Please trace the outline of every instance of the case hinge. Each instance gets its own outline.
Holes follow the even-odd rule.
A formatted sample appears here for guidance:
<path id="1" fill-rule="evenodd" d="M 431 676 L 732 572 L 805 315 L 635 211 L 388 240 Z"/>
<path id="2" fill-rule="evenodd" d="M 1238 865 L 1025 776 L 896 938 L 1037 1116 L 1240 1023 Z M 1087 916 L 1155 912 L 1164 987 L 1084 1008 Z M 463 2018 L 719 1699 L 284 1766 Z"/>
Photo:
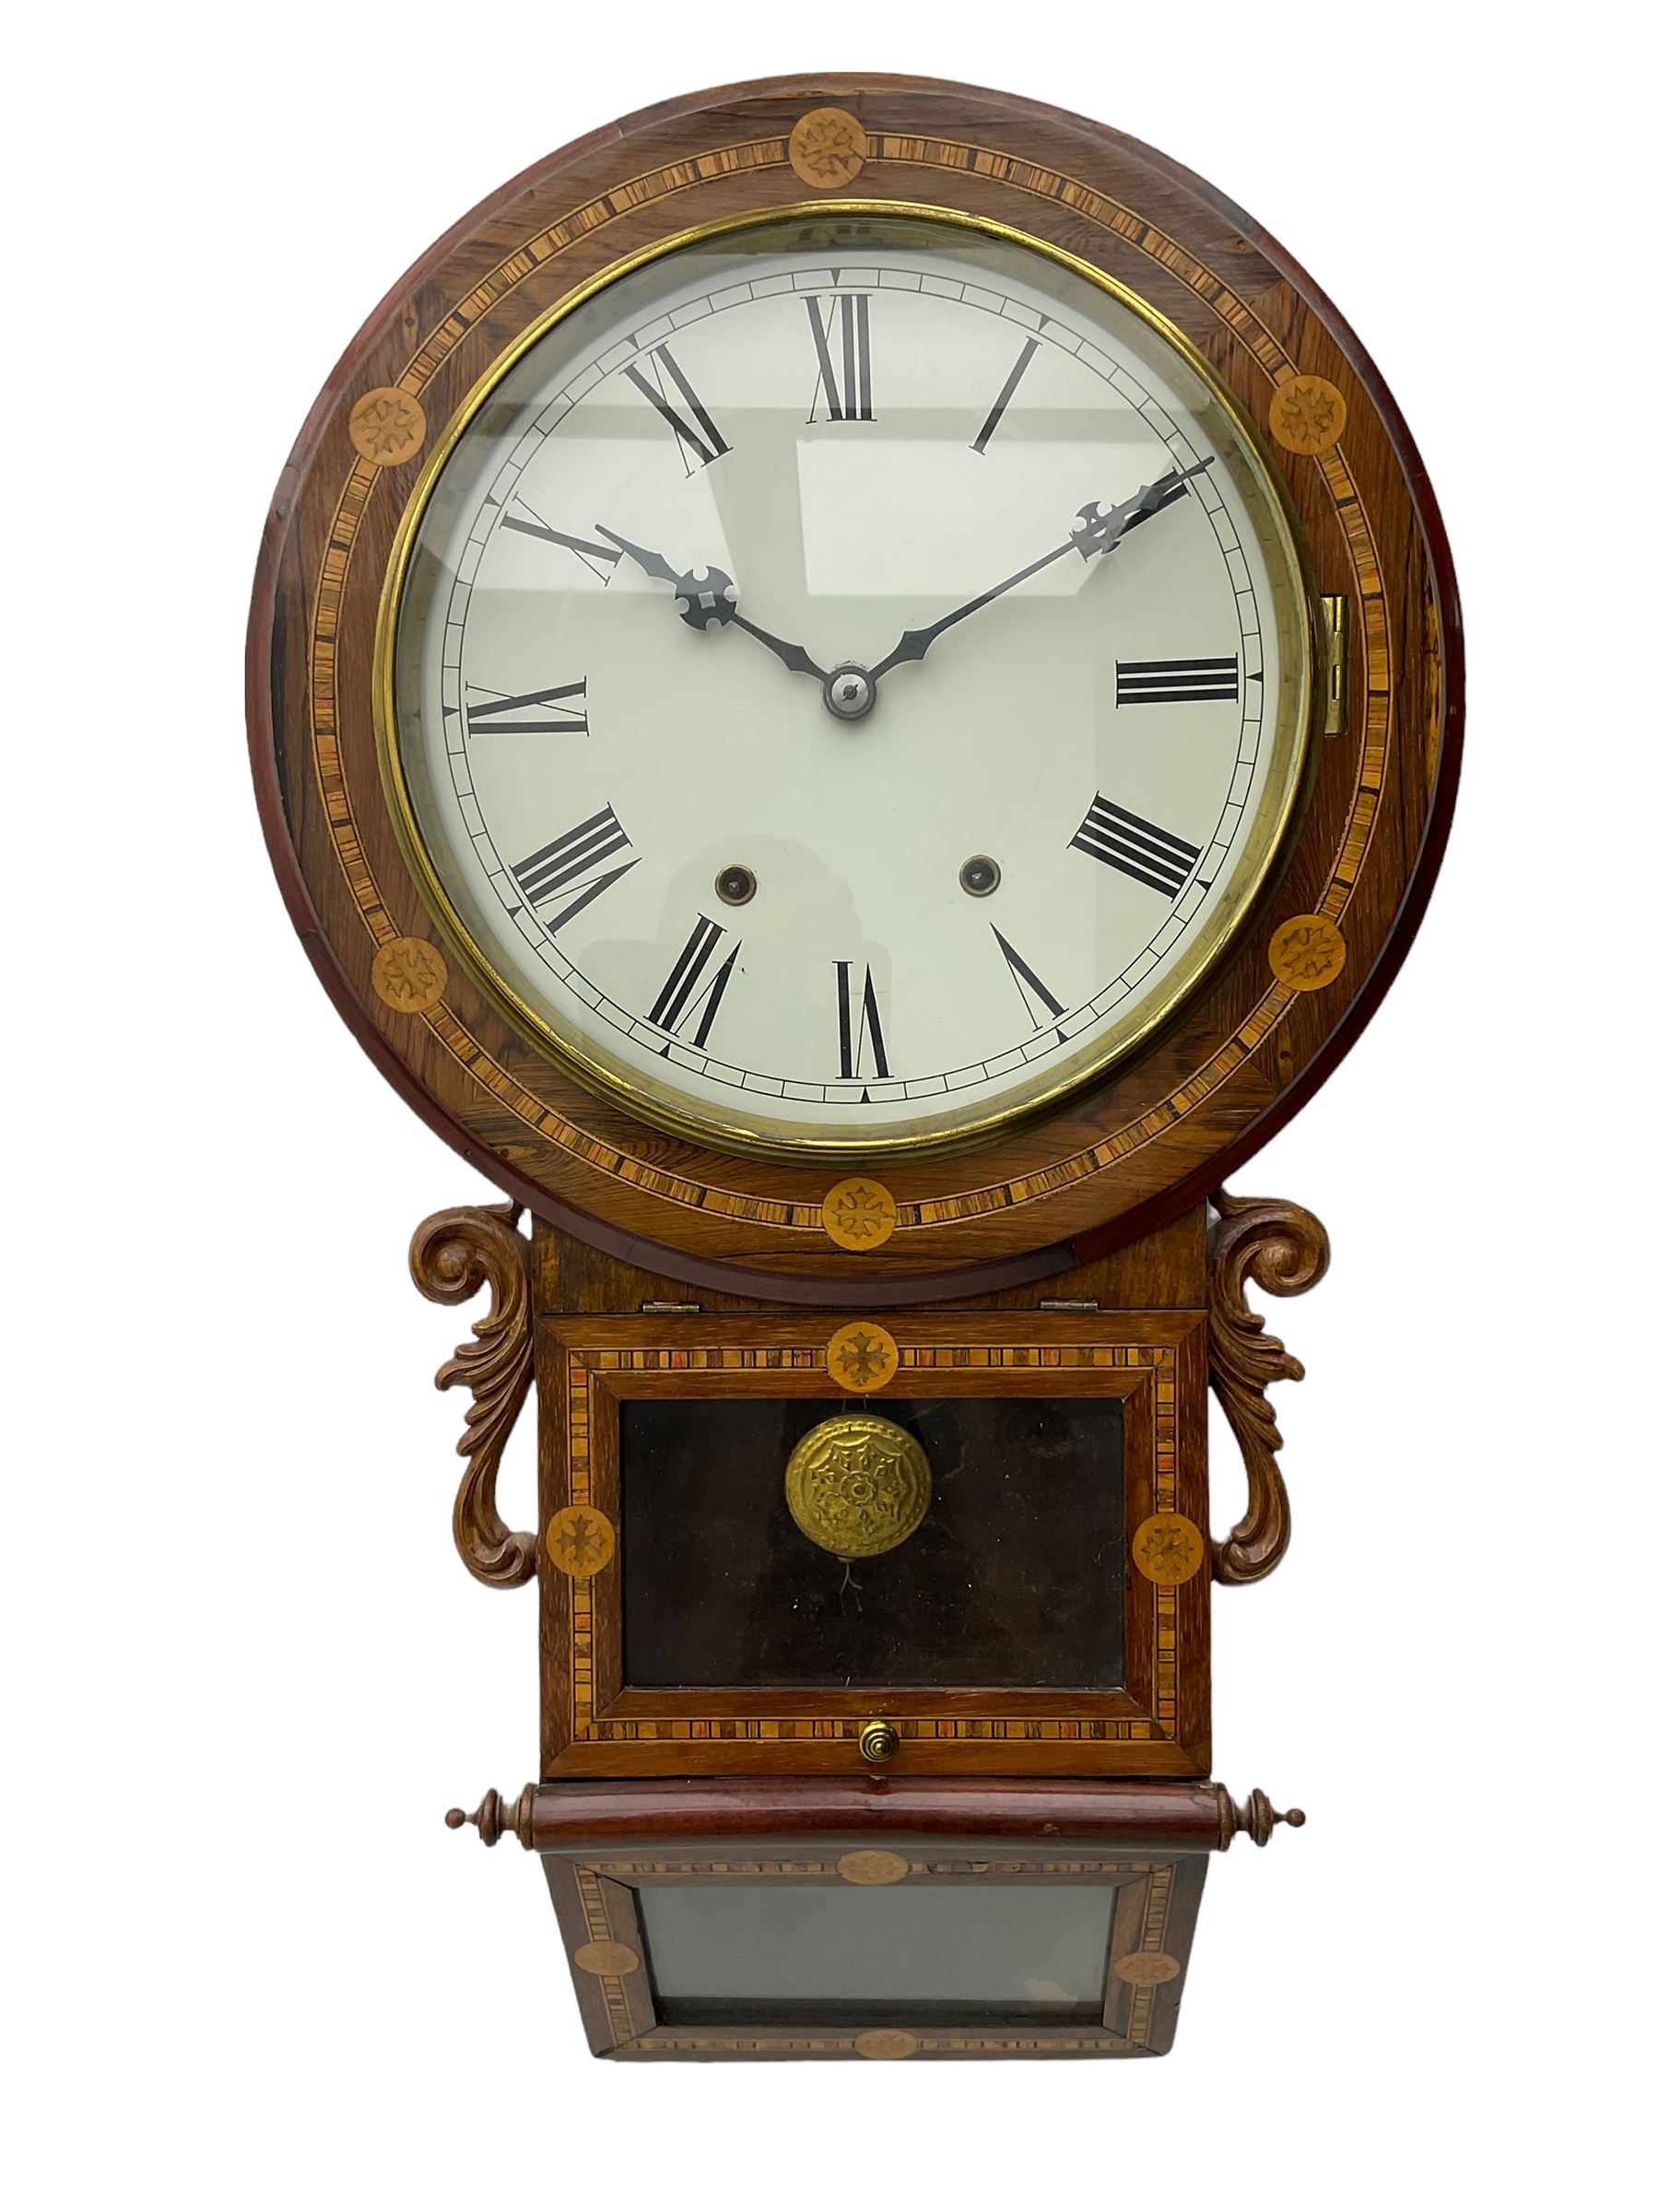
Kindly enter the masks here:
<path id="1" fill-rule="evenodd" d="M 1346 595 L 1325 594 L 1321 602 L 1327 632 L 1328 662 L 1324 733 L 1328 737 L 1347 735 L 1348 728 L 1348 677 L 1349 601 Z"/>

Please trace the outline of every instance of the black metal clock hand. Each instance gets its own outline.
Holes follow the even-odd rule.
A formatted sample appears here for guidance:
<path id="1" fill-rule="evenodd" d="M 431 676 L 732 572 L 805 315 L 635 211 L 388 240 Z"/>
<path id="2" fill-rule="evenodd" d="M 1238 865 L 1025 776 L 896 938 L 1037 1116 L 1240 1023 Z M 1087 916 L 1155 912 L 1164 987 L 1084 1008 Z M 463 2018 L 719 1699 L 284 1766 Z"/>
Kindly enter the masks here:
<path id="1" fill-rule="evenodd" d="M 793 672 L 808 675 L 821 683 L 828 682 L 828 675 L 802 647 L 779 639 L 752 622 L 740 613 L 734 611 L 729 618 L 733 623 L 767 647 Z"/>
<path id="2" fill-rule="evenodd" d="M 896 665 L 908 661 L 920 662 L 937 637 L 1044 569 L 1077 550 L 1086 561 L 1111 550 L 1132 530 L 1185 493 L 1186 481 L 1212 466 L 1213 455 L 1190 468 L 1171 471 L 1102 514 L 1094 501 L 1078 510 L 1078 526 L 1064 543 L 925 628 L 905 631 L 892 652 L 868 673 L 873 683 Z"/>
<path id="3" fill-rule="evenodd" d="M 602 524 L 594 524 L 594 527 L 599 535 L 606 539 L 637 563 L 649 576 L 682 588 L 689 582 L 661 554 L 633 543 Z"/>
<path id="4" fill-rule="evenodd" d="M 807 675 L 823 683 L 828 676 L 801 647 L 777 638 L 738 612 L 736 585 L 722 570 L 680 572 L 661 554 L 635 544 L 597 523 L 594 528 L 653 578 L 668 583 L 675 589 L 680 618 L 700 630 L 730 623 L 755 638 L 793 671 Z"/>

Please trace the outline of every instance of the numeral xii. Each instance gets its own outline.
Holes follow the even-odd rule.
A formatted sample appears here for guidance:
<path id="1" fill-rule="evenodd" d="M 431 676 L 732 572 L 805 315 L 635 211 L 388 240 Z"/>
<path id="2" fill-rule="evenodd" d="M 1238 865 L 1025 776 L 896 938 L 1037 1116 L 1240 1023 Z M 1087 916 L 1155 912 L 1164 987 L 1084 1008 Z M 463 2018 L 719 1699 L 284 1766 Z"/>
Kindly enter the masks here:
<path id="1" fill-rule="evenodd" d="M 818 364 L 818 382 L 808 420 L 816 420 L 820 391 L 831 421 L 874 421 L 870 339 L 870 300 L 867 294 L 847 294 L 831 299 L 827 309 L 819 297 L 808 295 L 806 302 Z"/>

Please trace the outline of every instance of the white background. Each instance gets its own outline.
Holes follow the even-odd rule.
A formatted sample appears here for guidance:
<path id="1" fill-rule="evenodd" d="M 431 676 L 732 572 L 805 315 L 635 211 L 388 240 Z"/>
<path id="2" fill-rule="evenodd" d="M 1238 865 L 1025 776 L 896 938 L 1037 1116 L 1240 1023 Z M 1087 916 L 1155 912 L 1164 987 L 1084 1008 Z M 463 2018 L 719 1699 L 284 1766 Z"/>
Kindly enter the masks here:
<path id="1" fill-rule="evenodd" d="M 7 2035 L 0 2151 L 18 2206 L 901 2205 L 1445 2206 L 1621 2202 L 1652 2093 L 1633 2054 L 1649 2029 L 1652 1456 L 1645 1288 L 1653 815 L 1651 234 L 1638 234 L 1635 14 L 1462 7 L 840 6 L 815 22 L 775 5 L 440 7 L 413 0 L 271 7 L 44 7 L 9 33 L 6 567 L 8 1462 L 4 1559 Z M 386 1088 L 327 1005 L 290 933 L 259 841 L 241 732 L 241 626 L 265 500 L 314 392 L 366 312 L 437 234 L 503 179 L 573 135 L 697 84 L 822 65 L 961 76 L 1098 114 L 1213 177 L 1316 274 L 1375 356 L 1421 442 L 1458 559 L 1471 646 L 1468 768 L 1441 888 L 1401 981 L 1339 1075 L 1234 1183 L 1310 1203 L 1331 1228 L 1335 1265 L 1312 1297 L 1272 1311 L 1310 1375 L 1279 1394 L 1298 1538 L 1276 1578 L 1217 1596 L 1217 1771 L 1309 1808 L 1307 1828 L 1214 1864 L 1176 2052 L 1150 2066 L 606 2067 L 586 2057 L 540 1876 L 511 1841 L 488 1857 L 441 1815 L 533 1771 L 535 1599 L 473 1584 L 449 1547 L 460 1402 L 428 1386 L 462 1319 L 417 1298 L 403 1256 L 418 1217 L 487 1190 Z"/>

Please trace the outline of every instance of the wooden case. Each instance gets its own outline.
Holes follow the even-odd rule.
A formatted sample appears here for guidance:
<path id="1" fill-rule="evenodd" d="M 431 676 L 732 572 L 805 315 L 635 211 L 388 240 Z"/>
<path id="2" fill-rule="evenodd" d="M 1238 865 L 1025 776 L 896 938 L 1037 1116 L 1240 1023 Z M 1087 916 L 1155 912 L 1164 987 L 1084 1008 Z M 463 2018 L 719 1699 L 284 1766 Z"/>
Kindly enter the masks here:
<path id="1" fill-rule="evenodd" d="M 544 1864 L 590 2044 L 596 2056 L 647 2060 L 1131 2057 L 1167 2052 L 1174 2035 L 1208 1858 L 1243 1834 L 1264 1846 L 1279 1822 L 1300 1825 L 1300 1810 L 1279 1814 L 1258 1790 L 1241 1806 L 1218 1784 L 1033 1781 L 1014 1784 L 873 1780 L 533 1784 L 509 1806 L 493 1791 L 474 1815 L 450 1814 L 452 1827 L 471 1819 L 490 1846 L 510 1831 Z M 759 1954 L 726 1981 L 744 1994 L 702 1999 L 662 1947 L 654 1901 L 667 1892 L 692 1910 L 712 1891 L 720 1906 L 700 1950 L 721 1976 L 720 1942 L 741 1945 L 751 1902 L 767 1908 Z M 887 1956 L 924 1912 L 946 1944 L 952 1995 L 908 1994 L 909 1960 Z M 838 1956 L 830 1975 L 803 1973 L 797 1913 L 822 1906 Z M 974 1987 L 974 1923 L 1000 1937 L 1004 1986 Z M 1021 1958 L 1034 1901 L 1048 1923 L 1045 1959 Z M 1026 1966 L 1041 1963 L 1060 1975 L 1026 1980 Z M 1082 1905 L 1081 1925 L 1066 1929 L 1068 1901 Z"/>
<path id="2" fill-rule="evenodd" d="M 624 1542 L 618 1417 L 630 1399 L 668 1399 L 690 1412 L 700 1400 L 807 1398 L 833 1407 L 854 1402 L 826 1363 L 830 1326 L 810 1317 L 640 1314 L 545 1318 L 538 1325 L 537 1359 L 542 1425 L 543 1774 L 549 1776 L 861 1772 L 860 1732 L 876 1718 L 890 1721 L 901 1739 L 891 1768 L 904 1773 L 1198 1774 L 1208 1768 L 1208 1571 L 1201 1545 L 1182 1564 L 1182 1580 L 1160 1585 L 1131 1564 L 1124 1573 L 1124 1683 L 1118 1688 L 902 1688 L 863 1677 L 847 1689 L 714 1687 L 646 1689 L 630 1686 L 623 1653 Z M 870 1317 L 898 1346 L 899 1370 L 886 1387 L 854 1401 L 878 1413 L 884 1400 L 1112 1398 L 1124 1418 L 1122 1546 L 1152 1516 L 1179 1514 L 1200 1531 L 1207 1525 L 1205 1436 L 1206 1327 L 1202 1312 L 1160 1313 L 970 1312 Z M 604 1554 L 594 1572 L 576 1571 L 547 1533 L 566 1528 L 572 1511 L 593 1516 Z M 782 1503 L 784 1465 L 746 1469 L 760 1506 Z M 1061 1548 L 1078 1540 L 1077 1527 L 1057 1517 L 1049 1532 L 1057 1580 Z M 832 1579 L 841 1565 L 791 1530 L 793 1543 Z M 860 1564 L 867 1575 L 901 1557 Z"/>
<path id="3" fill-rule="evenodd" d="M 1284 1556 L 1290 1527 L 1268 1387 L 1302 1371 L 1249 1307 L 1248 1285 L 1295 1295 L 1324 1273 L 1324 1232 L 1298 1206 L 1230 1196 L 1224 1180 L 1314 1093 L 1373 1013 L 1414 936 L 1445 844 L 1462 735 L 1462 641 L 1455 585 L 1431 490 L 1400 413 L 1354 334 L 1289 255 L 1218 192 L 1163 155 L 1065 112 L 972 88 L 908 78 L 800 74 L 667 101 L 586 136 L 515 178 L 439 241 L 371 316 L 318 397 L 276 490 L 257 575 L 248 644 L 248 724 L 263 823 L 293 923 L 337 1008 L 398 1092 L 512 1202 L 444 1210 L 417 1230 L 410 1263 L 422 1291 L 452 1305 L 490 1289 L 488 1310 L 438 1377 L 470 1392 L 453 1534 L 468 1571 L 494 1588 L 540 1584 L 542 1776 L 508 1806 L 492 1789 L 470 1818 L 488 1844 L 510 1830 L 546 1863 L 594 2051 L 629 2057 L 1137 2055 L 1170 2045 L 1207 1854 L 1279 1818 L 1259 1792 L 1242 1808 L 1209 1783 L 1209 1583 L 1259 1581 Z M 516 345 L 623 266 L 722 227 L 780 216 L 818 251 L 895 208 L 1011 235 L 1136 296 L 1208 364 L 1277 469 L 1324 618 L 1329 686 L 1294 831 L 1229 950 L 1139 1053 L 1038 1113 L 959 1149 L 846 1164 L 740 1155 L 658 1128 L 582 1082 L 512 1021 L 417 877 L 381 768 L 374 687 L 401 531 L 450 427 Z M 775 1521 L 784 1441 L 816 1407 L 888 1404 L 915 1425 L 929 1408 L 1075 1406 L 1122 1408 L 1099 1464 L 1122 1488 L 1094 1540 L 1121 1568 L 1121 1650 L 1064 1679 L 1001 1663 L 972 1681 L 896 1655 L 842 1686 L 715 1676 L 682 1594 L 686 1672 L 629 1644 L 629 1421 L 672 1409 L 688 1437 L 770 1406 L 773 1442 L 740 1452 Z M 1028 1992 L 1001 2020 L 993 2000 L 824 1999 L 798 1978 L 785 2019 L 675 1983 L 653 1893 L 965 1895 L 983 1887 L 1111 1898 L 1110 1934 L 1054 1997 Z M 535 1382 L 539 1413 L 539 1525 L 512 1530 L 495 1500 L 500 1453 Z M 1206 1378 L 1242 1448 L 1249 1504 L 1230 1535 L 1208 1535 Z M 829 1366 L 831 1337 L 851 1317 L 892 1346 L 891 1371 L 850 1388 Z M 1094 1461 L 1077 1453 L 1070 1500 L 1088 1505 Z"/>
<path id="4" fill-rule="evenodd" d="M 959 2058 L 1127 2057 L 1164 2053 L 1171 2044 L 1208 1860 L 1199 1852 L 1133 1857 L 1110 1845 L 1083 1849 L 1036 1841 L 1003 1845 L 916 1836 L 900 1850 L 825 1848 L 807 1841 L 711 1852 L 704 1846 L 653 1844 L 641 1851 L 580 1851 L 547 1855 L 544 1862 L 592 2051 L 598 2056 L 632 2059 Z M 642 1919 L 653 1892 L 683 1888 L 847 1892 L 862 1906 L 888 1902 L 888 1882 L 903 1884 L 909 1907 L 916 1892 L 971 1888 L 982 1906 L 1005 1912 L 1007 1889 L 1060 1888 L 1083 1896 L 1110 1892 L 1111 1912 L 1102 1955 L 1087 1943 L 1074 1953 L 1077 1982 L 1101 1981 L 1092 2018 L 1042 2018 L 1040 2006 L 997 2013 L 993 2004 L 897 1999 L 780 2003 L 769 2018 L 763 2005 L 665 2005 L 658 1993 Z"/>

